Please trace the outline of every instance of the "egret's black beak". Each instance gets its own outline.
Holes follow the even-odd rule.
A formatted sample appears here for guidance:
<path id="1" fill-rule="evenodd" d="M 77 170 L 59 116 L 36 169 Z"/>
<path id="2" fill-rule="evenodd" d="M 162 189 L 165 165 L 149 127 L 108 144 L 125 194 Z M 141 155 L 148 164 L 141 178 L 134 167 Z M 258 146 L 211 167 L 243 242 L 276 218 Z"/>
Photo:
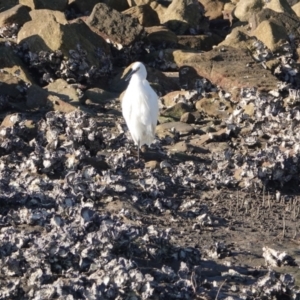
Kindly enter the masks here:
<path id="1" fill-rule="evenodd" d="M 125 77 L 125 81 L 126 81 L 130 80 L 131 76 L 139 70 L 139 68 L 138 68 L 134 70 L 132 69 L 130 69 L 130 70 L 126 76 Z"/>

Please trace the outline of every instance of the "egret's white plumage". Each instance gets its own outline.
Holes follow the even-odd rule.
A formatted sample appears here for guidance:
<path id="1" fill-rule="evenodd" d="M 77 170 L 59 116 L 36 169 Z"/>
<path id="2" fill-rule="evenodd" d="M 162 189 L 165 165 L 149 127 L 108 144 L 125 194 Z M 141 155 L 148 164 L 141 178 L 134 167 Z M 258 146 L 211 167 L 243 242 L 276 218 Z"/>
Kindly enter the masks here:
<path id="1" fill-rule="evenodd" d="M 157 123 L 159 109 L 158 102 L 158 97 L 154 90 L 151 87 L 146 79 L 147 73 L 145 66 L 140 62 L 136 62 L 131 66 L 131 71 L 128 76 L 130 76 L 130 81 L 122 100 L 122 109 L 123 115 L 134 142 L 138 147 L 138 153 L 141 146 L 145 144 L 150 145 L 155 137 L 155 130 Z"/>

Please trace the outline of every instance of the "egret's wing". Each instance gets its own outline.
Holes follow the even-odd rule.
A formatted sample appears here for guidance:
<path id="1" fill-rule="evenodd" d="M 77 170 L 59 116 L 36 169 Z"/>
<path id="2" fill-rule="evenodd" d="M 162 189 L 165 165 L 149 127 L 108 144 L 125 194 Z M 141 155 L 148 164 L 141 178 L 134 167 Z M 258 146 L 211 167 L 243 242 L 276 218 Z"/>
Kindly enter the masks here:
<path id="1" fill-rule="evenodd" d="M 125 93 L 122 100 L 122 113 L 124 118 L 127 125 L 128 126 L 131 114 L 132 114 L 132 107 L 130 99 L 128 94 L 125 91 Z"/>
<path id="2" fill-rule="evenodd" d="M 147 93 L 144 93 L 142 97 L 143 97 L 144 111 L 141 113 L 142 117 L 141 119 L 143 123 L 144 124 L 148 126 L 150 125 L 154 131 L 157 124 L 158 112 L 159 112 L 158 101 L 158 96 L 149 84 L 147 80 L 143 80 L 143 84 Z"/>

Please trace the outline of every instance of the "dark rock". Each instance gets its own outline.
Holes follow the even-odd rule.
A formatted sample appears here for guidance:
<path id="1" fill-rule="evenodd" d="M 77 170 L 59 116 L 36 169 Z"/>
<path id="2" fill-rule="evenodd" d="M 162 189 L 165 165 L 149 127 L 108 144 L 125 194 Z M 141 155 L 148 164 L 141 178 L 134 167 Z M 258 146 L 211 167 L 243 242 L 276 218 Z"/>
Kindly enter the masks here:
<path id="1" fill-rule="evenodd" d="M 27 99 L 26 104 L 28 108 L 41 108 L 46 106 L 48 94 L 47 91 L 36 85 L 32 85 L 28 88 L 26 97 Z"/>
<path id="2" fill-rule="evenodd" d="M 63 11 L 66 9 L 68 2 L 68 0 L 54 0 L 50 1 L 36 0 L 20 0 L 19 3 L 27 6 L 31 8 L 32 9 L 48 9 L 52 10 Z"/>
<path id="3" fill-rule="evenodd" d="M 90 16 L 86 20 L 87 24 L 97 32 L 104 34 L 108 38 L 114 43 L 119 44 L 123 46 L 128 46 L 136 41 L 141 38 L 143 31 L 143 27 L 138 23 L 137 19 L 131 17 L 127 15 L 121 13 L 109 7 L 103 3 L 98 3 L 94 8 Z"/>
<path id="4" fill-rule="evenodd" d="M 24 97 L 21 95 L 24 94 L 26 90 L 26 86 L 24 81 L 19 78 L 8 73 L 0 72 L 0 95 L 6 95 L 11 97 L 15 99 Z"/>
<path id="5" fill-rule="evenodd" d="M 0 0 L 0 6 L 1 10 L 0 11 L 2 12 L 11 8 L 19 4 L 19 1 L 17 0 Z"/>
<path id="6" fill-rule="evenodd" d="M 69 3 L 69 7 L 78 11 L 83 14 L 88 15 L 91 13 L 95 5 L 101 2 L 112 8 L 121 12 L 129 8 L 129 6 L 126 0 L 100 0 L 102 1 L 96 0 L 88 0 L 84 1 L 80 0 L 70 0 Z"/>
<path id="7" fill-rule="evenodd" d="M 30 9 L 26 6 L 20 4 L 11 8 L 0 13 L 0 27 L 1 27 L 5 25 L 16 23 L 20 26 L 21 26 L 26 22 L 31 20 L 31 18 L 29 14 Z"/>

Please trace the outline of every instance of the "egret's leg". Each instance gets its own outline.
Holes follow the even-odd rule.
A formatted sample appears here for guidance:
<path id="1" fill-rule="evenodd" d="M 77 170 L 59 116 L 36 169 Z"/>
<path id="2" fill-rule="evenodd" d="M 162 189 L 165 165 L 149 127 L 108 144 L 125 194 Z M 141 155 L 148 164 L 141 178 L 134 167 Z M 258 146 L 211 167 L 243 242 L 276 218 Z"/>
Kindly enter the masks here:
<path id="1" fill-rule="evenodd" d="M 138 160 L 139 162 L 140 154 L 140 141 L 138 141 Z"/>

